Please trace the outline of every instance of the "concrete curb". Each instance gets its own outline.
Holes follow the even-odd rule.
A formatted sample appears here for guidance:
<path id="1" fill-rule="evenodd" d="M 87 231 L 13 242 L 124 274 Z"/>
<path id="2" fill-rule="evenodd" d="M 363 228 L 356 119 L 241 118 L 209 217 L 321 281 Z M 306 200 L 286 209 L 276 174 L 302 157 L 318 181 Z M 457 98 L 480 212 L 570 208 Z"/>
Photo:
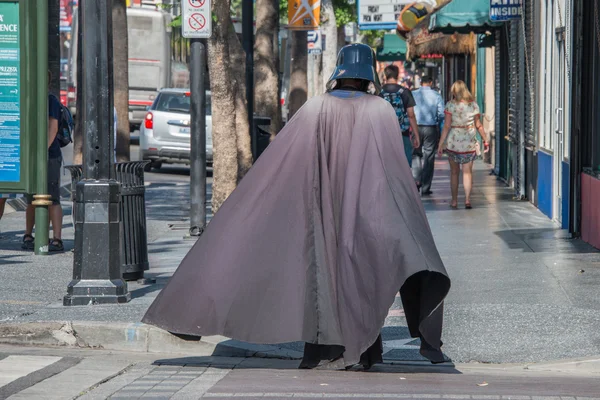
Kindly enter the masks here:
<path id="1" fill-rule="evenodd" d="M 546 371 L 551 372 L 578 373 L 585 372 L 583 373 L 600 374 L 600 356 L 595 357 L 577 359 L 558 362 L 550 362 L 531 364 L 526 365 L 525 369 L 533 371 L 544 372 Z"/>
<path id="2" fill-rule="evenodd" d="M 71 322 L 40 322 L 0 324 L 0 344 L 27 346 L 34 346 L 84 348 L 159 354 L 167 354 L 203 357 L 246 357 L 297 360 L 302 358 L 302 352 L 271 345 L 258 345 L 237 341 L 221 336 L 206 336 L 197 341 L 183 340 L 163 330 L 141 323 L 110 323 L 87 321 L 73 321 Z M 475 363 L 432 366 L 428 361 L 385 361 L 390 365 L 397 365 L 432 368 L 444 368 L 453 367 L 459 370 L 493 370 L 506 371 L 523 369 L 540 373 L 600 374 L 600 356 L 586 358 L 537 363 L 497 364 L 485 364 Z"/>
<path id="3" fill-rule="evenodd" d="M 7 344 L 30 346 L 61 346 L 150 353 L 170 353 L 195 356 L 252 357 L 286 359 L 302 359 L 302 353 L 293 350 L 285 349 L 271 345 L 256 345 L 237 341 L 221 336 L 213 336 L 203 337 L 198 341 L 190 341 L 181 339 L 163 330 L 141 323 L 110 323 L 82 321 L 70 322 L 45 322 L 0 324 L 0 343 Z"/>

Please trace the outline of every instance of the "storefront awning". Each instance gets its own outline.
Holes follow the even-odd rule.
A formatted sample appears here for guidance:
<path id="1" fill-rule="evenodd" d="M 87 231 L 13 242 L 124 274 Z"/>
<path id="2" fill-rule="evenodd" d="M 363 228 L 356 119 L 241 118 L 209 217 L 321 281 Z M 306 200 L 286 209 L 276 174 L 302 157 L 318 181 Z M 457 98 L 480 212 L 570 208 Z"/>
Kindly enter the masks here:
<path id="1" fill-rule="evenodd" d="M 432 33 L 426 28 L 430 22 L 426 20 L 423 26 L 419 26 L 408 33 L 407 38 L 408 48 L 407 59 L 413 60 L 422 56 L 433 54 L 440 54 L 445 56 L 449 55 L 464 54 L 474 54 L 476 47 L 476 42 L 474 34 L 456 34 Z"/>
<path id="2" fill-rule="evenodd" d="M 493 22 L 489 19 L 490 9 L 490 0 L 453 0 L 452 2 L 440 10 L 434 13 L 430 16 L 429 27 L 429 32 L 451 33 L 483 33 L 494 29 L 501 25 L 501 23 Z"/>
<path id="3" fill-rule="evenodd" d="M 402 61 L 406 60 L 407 46 L 406 41 L 401 38 L 395 34 L 386 34 L 383 39 L 383 45 L 377 49 L 377 60 L 385 62 L 396 61 Z"/>

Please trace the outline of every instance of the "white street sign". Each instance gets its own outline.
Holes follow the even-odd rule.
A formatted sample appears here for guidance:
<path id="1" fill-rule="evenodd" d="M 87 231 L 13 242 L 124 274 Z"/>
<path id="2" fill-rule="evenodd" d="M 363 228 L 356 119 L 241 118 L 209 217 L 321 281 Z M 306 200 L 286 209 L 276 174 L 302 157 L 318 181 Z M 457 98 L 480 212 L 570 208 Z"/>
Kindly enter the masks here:
<path id="1" fill-rule="evenodd" d="M 308 54 L 321 54 L 323 50 L 322 43 L 322 35 L 320 29 L 319 30 L 309 31 L 308 30 L 307 34 Z"/>
<path id="2" fill-rule="evenodd" d="M 363 30 L 376 29 L 395 29 L 398 18 L 403 8 L 408 4 L 414 3 L 414 0 L 359 0 L 358 5 L 359 29 Z"/>
<path id="3" fill-rule="evenodd" d="M 181 0 L 182 8 L 182 33 L 185 38 L 210 38 L 212 33 L 211 0 Z"/>

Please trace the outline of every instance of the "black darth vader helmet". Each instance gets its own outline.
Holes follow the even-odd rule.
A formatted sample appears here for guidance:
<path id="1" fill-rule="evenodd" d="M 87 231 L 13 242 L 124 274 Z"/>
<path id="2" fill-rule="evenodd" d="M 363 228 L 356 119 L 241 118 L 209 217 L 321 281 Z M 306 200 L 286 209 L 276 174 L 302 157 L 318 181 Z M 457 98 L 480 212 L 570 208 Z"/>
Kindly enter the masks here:
<path id="1" fill-rule="evenodd" d="M 361 79 L 371 82 L 374 86 L 376 94 L 381 93 L 381 85 L 376 70 L 376 58 L 375 53 L 372 48 L 364 44 L 351 44 L 342 48 L 338 55 L 336 67 L 327 84 L 327 89 L 331 90 L 336 87 L 338 80 L 343 79 Z"/>

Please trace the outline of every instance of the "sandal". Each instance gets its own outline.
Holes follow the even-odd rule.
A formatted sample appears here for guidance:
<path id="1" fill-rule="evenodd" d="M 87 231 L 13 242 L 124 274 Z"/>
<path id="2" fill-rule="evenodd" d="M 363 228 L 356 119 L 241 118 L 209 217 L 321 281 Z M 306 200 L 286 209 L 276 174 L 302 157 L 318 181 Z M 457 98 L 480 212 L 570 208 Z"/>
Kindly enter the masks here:
<path id="1" fill-rule="evenodd" d="M 25 234 L 23 237 L 23 241 L 22 246 L 21 246 L 23 250 L 34 250 L 34 241 L 35 241 L 34 237 L 30 234 Z"/>
<path id="2" fill-rule="evenodd" d="M 60 252 L 64 251 L 64 247 L 63 243 L 61 239 L 60 239 L 55 238 L 51 240 L 49 244 L 49 252 Z"/>
<path id="3" fill-rule="evenodd" d="M 450 208 L 455 210 L 459 208 L 458 207 L 457 205 L 450 204 Z"/>
<path id="4" fill-rule="evenodd" d="M 473 208 L 471 204 L 472 203 L 466 203 L 465 205 L 465 209 L 469 210 Z"/>

